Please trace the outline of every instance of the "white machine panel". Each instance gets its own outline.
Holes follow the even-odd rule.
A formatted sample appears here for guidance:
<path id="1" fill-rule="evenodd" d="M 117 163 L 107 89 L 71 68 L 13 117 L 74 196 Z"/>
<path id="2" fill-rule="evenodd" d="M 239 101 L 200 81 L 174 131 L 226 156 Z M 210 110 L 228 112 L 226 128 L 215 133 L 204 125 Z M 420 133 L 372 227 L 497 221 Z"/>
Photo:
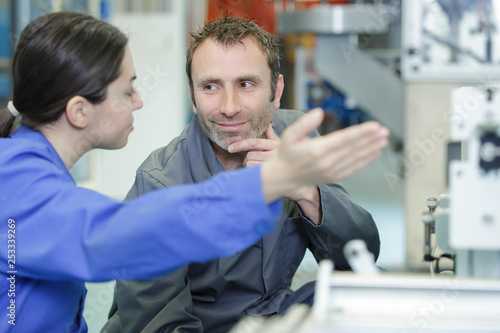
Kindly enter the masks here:
<path id="1" fill-rule="evenodd" d="M 451 192 L 450 213 L 450 245 L 456 249 L 479 250 L 500 250 L 500 202 L 499 198 L 500 186 L 500 120 L 500 90 L 477 87 L 478 88 L 461 88 L 455 91 L 452 98 L 452 108 L 450 116 L 451 134 L 451 140 L 462 141 L 462 161 L 452 161 L 450 169 L 450 188 Z"/>

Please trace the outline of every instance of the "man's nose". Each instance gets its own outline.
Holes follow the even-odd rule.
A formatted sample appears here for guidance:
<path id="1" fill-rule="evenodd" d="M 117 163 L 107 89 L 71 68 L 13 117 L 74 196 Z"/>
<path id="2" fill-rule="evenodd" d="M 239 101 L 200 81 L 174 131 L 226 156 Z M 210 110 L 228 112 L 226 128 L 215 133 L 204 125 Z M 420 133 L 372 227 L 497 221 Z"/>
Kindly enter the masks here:
<path id="1" fill-rule="evenodd" d="M 240 103 L 238 95 L 233 89 L 226 89 L 223 94 L 223 99 L 221 108 L 221 112 L 228 117 L 233 117 L 236 113 L 240 112 Z"/>

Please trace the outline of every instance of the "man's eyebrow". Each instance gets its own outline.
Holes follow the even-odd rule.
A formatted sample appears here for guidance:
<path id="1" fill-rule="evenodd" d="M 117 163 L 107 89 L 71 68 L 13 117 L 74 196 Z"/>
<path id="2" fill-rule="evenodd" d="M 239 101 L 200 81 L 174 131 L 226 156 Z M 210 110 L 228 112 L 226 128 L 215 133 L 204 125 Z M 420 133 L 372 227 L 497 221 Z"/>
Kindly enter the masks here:
<path id="1" fill-rule="evenodd" d="M 204 77 L 206 78 L 201 78 L 198 84 L 197 85 L 198 87 L 202 87 L 208 84 L 213 84 L 222 85 L 222 81 L 220 78 L 212 77 Z M 262 82 L 262 78 L 258 75 L 249 74 L 247 75 L 243 75 L 239 77 L 237 77 L 235 81 L 237 82 L 250 81 L 258 83 Z"/>
<path id="2" fill-rule="evenodd" d="M 218 84 L 220 85 L 222 83 L 221 79 L 220 79 L 213 77 L 205 77 L 207 78 L 203 78 L 199 81 L 198 86 L 202 86 L 201 87 L 211 83 Z"/>
<path id="3" fill-rule="evenodd" d="M 257 82 L 257 83 L 262 81 L 261 77 L 257 75 L 245 75 L 243 76 L 242 76 L 237 79 L 239 82 L 244 81 L 250 81 Z"/>

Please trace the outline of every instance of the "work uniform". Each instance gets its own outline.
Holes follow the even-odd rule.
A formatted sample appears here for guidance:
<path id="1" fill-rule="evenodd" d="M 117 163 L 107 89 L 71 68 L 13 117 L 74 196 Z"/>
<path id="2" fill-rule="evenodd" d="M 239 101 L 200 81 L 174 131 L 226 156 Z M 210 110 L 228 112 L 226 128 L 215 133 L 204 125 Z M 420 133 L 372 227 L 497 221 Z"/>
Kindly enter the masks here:
<path id="1" fill-rule="evenodd" d="M 111 311 L 111 317 L 103 331 L 107 333 L 124 332 L 192 332 L 205 333 L 226 332 L 240 319 L 246 315 L 271 315 L 280 313 L 292 294 L 290 287 L 292 279 L 308 247 L 318 261 L 325 258 L 333 260 L 338 270 L 350 269 L 343 254 L 343 245 L 351 239 L 361 239 L 365 241 L 369 250 L 377 257 L 380 249 L 380 242 L 377 228 L 370 214 L 352 201 L 346 191 L 338 184 L 328 186 L 324 185 L 319 186 L 321 200 L 322 222 L 317 226 L 305 216 L 296 203 L 288 199 L 283 199 L 284 212 L 274 231 L 252 246 L 230 257 L 217 259 L 207 263 L 188 265 L 152 281 L 131 281 L 117 283 L 114 306 Z M 197 183 L 224 171 L 214 152 L 210 141 L 201 129 L 198 119 L 195 114 L 188 127 L 168 145 L 153 152 L 139 168 L 135 183 L 128 195 L 129 199 L 138 197 L 160 188 L 185 183 Z M 303 113 L 298 111 L 277 109 L 272 123 L 273 129 L 278 135 L 289 125 L 299 118 Z"/>
<path id="2" fill-rule="evenodd" d="M 0 325 L 0 332 L 87 332 L 87 327 L 82 316 L 85 291 L 84 281 L 104 281 L 118 279 L 150 279 L 178 268 L 189 262 L 201 262 L 233 254 L 257 242 L 263 234 L 272 230 L 282 211 L 281 199 L 268 206 L 262 192 L 259 167 L 219 175 L 200 184 L 176 187 L 152 192 L 134 201 L 118 202 L 96 192 L 77 186 L 56 151 L 43 135 L 22 125 L 11 137 L 0 139 Z"/>

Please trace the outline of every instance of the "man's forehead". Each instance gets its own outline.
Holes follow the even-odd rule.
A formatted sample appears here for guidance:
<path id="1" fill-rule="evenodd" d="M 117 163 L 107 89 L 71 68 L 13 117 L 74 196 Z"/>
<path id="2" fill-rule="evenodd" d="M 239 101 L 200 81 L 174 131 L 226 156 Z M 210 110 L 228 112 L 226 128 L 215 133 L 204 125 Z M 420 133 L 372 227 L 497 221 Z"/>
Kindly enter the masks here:
<path id="1" fill-rule="evenodd" d="M 251 36 L 248 36 L 238 40 L 234 39 L 228 40 L 217 40 L 213 37 L 208 38 L 202 42 L 194 52 L 194 56 L 200 48 L 210 46 L 215 46 L 223 50 L 230 50 L 236 48 L 242 47 L 243 48 L 254 47 L 258 48 L 261 53 L 264 54 L 264 52 L 255 38 Z"/>

